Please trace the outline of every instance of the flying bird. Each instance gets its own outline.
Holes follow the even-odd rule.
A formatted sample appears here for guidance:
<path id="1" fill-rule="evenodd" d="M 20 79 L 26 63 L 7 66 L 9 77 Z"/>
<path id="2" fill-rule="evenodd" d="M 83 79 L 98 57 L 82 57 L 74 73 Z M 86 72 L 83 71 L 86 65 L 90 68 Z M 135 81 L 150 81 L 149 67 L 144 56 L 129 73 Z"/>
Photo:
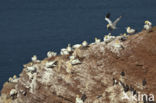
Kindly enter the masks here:
<path id="1" fill-rule="evenodd" d="M 116 26 L 119 21 L 122 17 L 123 16 L 118 17 L 113 23 L 110 19 L 110 13 L 107 13 L 106 17 L 105 15 L 105 20 L 108 22 L 107 27 L 107 29 L 111 31 L 117 28 Z"/>

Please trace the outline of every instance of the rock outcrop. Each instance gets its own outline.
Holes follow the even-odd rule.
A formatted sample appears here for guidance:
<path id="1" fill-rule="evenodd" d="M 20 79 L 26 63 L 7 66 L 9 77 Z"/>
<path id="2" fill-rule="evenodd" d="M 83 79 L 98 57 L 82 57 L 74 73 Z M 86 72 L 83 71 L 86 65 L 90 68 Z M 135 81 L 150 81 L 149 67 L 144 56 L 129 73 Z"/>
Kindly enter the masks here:
<path id="1" fill-rule="evenodd" d="M 156 27 L 153 27 L 152 32 L 144 31 L 140 32 L 134 35 L 113 37 L 108 36 L 104 39 L 108 39 L 110 38 L 109 42 L 99 42 L 90 44 L 85 46 L 86 47 L 81 46 L 71 51 L 66 55 L 61 55 L 48 57 L 43 60 L 35 62 L 35 61 L 29 63 L 24 65 L 24 68 L 17 81 L 18 82 L 13 82 L 9 81 L 3 84 L 3 88 L 1 91 L 0 103 L 144 103 L 146 98 L 149 101 L 146 103 L 155 103 L 153 102 L 149 102 L 155 99 L 151 96 L 156 96 L 156 77 L 155 79 L 156 71 Z M 149 96 L 144 95 L 143 101 L 142 98 L 142 94 L 146 94 Z"/>

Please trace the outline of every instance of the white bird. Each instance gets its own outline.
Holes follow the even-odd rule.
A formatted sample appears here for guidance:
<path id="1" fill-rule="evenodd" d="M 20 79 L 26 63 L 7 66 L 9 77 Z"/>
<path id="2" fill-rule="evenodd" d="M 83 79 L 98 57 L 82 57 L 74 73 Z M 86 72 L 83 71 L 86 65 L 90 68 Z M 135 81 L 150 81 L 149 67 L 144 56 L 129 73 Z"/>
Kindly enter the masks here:
<path id="1" fill-rule="evenodd" d="M 132 27 L 127 27 L 126 29 L 128 34 L 132 34 L 136 33 L 136 30 L 131 28 Z"/>
<path id="2" fill-rule="evenodd" d="M 109 13 L 105 16 L 105 20 L 109 23 L 107 25 L 107 29 L 111 31 L 117 28 L 116 26 L 119 21 L 122 17 L 123 16 L 118 17 L 113 23 L 109 18 L 110 18 L 110 13 Z"/>
<path id="3" fill-rule="evenodd" d="M 49 61 L 51 62 L 47 62 L 46 65 L 47 68 L 53 67 L 57 66 L 55 65 L 56 61 Z"/>
<path id="4" fill-rule="evenodd" d="M 114 44 L 112 45 L 116 48 L 122 48 L 122 46 L 119 40 L 116 40 Z"/>
<path id="5" fill-rule="evenodd" d="M 60 54 L 63 55 L 69 55 L 69 51 L 68 53 L 67 49 L 63 48 L 63 50 L 62 48 Z"/>
<path id="6" fill-rule="evenodd" d="M 17 76 L 15 75 L 14 74 L 13 79 L 17 79 Z"/>
<path id="7" fill-rule="evenodd" d="M 75 59 L 71 61 L 71 64 L 74 65 L 80 64 L 82 62 L 78 59 Z"/>
<path id="8" fill-rule="evenodd" d="M 125 33 L 121 35 L 120 40 L 120 41 L 124 41 L 127 40 L 128 37 L 126 33 Z"/>
<path id="9" fill-rule="evenodd" d="M 69 43 L 66 49 L 68 52 L 72 52 L 72 48 L 70 44 Z"/>
<path id="10" fill-rule="evenodd" d="M 81 46 L 83 45 L 79 44 L 76 44 L 71 47 L 75 49 L 82 47 Z"/>
<path id="11" fill-rule="evenodd" d="M 9 82 L 12 82 L 13 80 L 13 78 L 11 77 L 9 77 Z"/>
<path id="12" fill-rule="evenodd" d="M 33 55 L 32 60 L 34 62 L 38 61 L 37 60 L 37 56 L 35 55 Z"/>
<path id="13" fill-rule="evenodd" d="M 54 57 L 58 54 L 55 52 L 49 51 L 48 53 L 47 51 L 47 57 L 49 58 Z"/>
<path id="14" fill-rule="evenodd" d="M 36 72 L 36 68 L 33 66 L 29 67 L 27 67 L 27 71 L 32 73 Z"/>
<path id="15" fill-rule="evenodd" d="M 16 89 L 11 89 L 10 94 L 10 96 L 13 96 L 17 94 L 17 93 Z"/>
<path id="16" fill-rule="evenodd" d="M 101 40 L 95 37 L 95 43 L 100 43 L 101 41 Z"/>
<path id="17" fill-rule="evenodd" d="M 150 21 L 146 20 L 145 23 L 144 28 L 145 30 L 149 30 L 149 32 L 152 28 L 152 23 Z"/>
<path id="18" fill-rule="evenodd" d="M 70 60 L 74 60 L 76 57 L 73 55 L 69 57 Z"/>
<path id="19" fill-rule="evenodd" d="M 83 47 L 87 47 L 88 45 L 87 41 L 83 41 L 82 44 Z"/>
<path id="20" fill-rule="evenodd" d="M 104 42 L 107 43 L 108 43 L 114 40 L 115 38 L 115 36 L 111 36 L 111 33 L 107 34 L 109 35 L 104 36 Z"/>

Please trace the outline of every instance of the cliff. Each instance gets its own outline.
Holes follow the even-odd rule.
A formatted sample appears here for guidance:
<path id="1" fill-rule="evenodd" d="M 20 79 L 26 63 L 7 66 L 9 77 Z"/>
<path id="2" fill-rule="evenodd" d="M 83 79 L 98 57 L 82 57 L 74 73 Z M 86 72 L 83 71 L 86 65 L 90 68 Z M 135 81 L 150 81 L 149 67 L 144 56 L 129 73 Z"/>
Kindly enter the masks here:
<path id="1" fill-rule="evenodd" d="M 93 43 L 86 46 L 81 46 L 75 49 L 68 54 L 70 55 L 61 55 L 50 57 L 48 57 L 43 60 L 34 62 L 34 61 L 24 65 L 23 70 L 18 79 L 15 75 L 14 78 L 10 78 L 8 82 L 4 83 L 3 88 L 1 91 L 0 103 L 75 103 L 77 100 L 77 103 L 137 103 L 137 102 L 141 103 L 146 100 L 135 100 L 129 99 L 136 96 L 138 98 L 142 94 L 148 94 L 148 99 L 152 99 L 151 95 L 156 95 L 156 77 L 155 79 L 156 71 L 156 27 L 152 27 L 152 33 L 144 30 L 134 35 L 123 36 L 119 36 L 113 37 L 107 42 L 105 41 Z M 72 55 L 77 61 L 71 63 L 71 58 L 68 57 Z M 153 102 L 146 102 L 149 103 L 155 103 Z M 33 67 L 35 68 L 28 68 Z"/>

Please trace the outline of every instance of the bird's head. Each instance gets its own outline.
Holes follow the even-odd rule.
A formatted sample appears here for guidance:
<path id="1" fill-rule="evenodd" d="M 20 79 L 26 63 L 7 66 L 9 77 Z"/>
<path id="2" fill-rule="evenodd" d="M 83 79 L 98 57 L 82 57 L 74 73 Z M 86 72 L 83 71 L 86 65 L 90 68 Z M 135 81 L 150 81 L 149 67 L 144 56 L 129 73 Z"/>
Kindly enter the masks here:
<path id="1" fill-rule="evenodd" d="M 143 23 L 148 24 L 150 22 L 147 20 Z"/>
<path id="2" fill-rule="evenodd" d="M 131 28 L 129 26 L 125 29 L 130 30 Z"/>
<path id="3" fill-rule="evenodd" d="M 95 41 L 98 40 L 95 36 Z"/>
<path id="4" fill-rule="evenodd" d="M 68 44 L 68 47 L 71 47 L 71 44 Z"/>
<path id="5" fill-rule="evenodd" d="M 147 25 L 152 25 L 152 23 L 150 21 L 146 20 L 145 23 Z"/>

